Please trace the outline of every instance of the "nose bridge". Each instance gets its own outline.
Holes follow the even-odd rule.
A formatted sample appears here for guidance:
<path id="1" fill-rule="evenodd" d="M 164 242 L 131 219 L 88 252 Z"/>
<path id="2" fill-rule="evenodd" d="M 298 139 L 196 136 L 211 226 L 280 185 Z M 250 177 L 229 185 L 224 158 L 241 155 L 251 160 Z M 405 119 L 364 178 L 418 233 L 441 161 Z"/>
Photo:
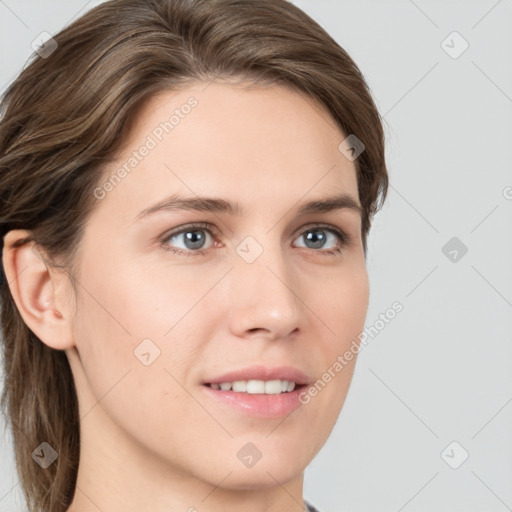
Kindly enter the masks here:
<path id="1" fill-rule="evenodd" d="M 297 296 L 297 284 L 293 274 L 293 269 L 288 259 L 289 255 L 285 252 L 280 240 L 268 234 L 253 236 L 247 236 L 236 248 L 237 257 L 233 277 L 232 299 L 233 303 L 232 313 L 233 329 L 240 335 L 249 330 L 260 329 L 271 332 L 274 337 L 286 336 L 296 329 L 302 320 L 302 311 L 301 302 Z"/>

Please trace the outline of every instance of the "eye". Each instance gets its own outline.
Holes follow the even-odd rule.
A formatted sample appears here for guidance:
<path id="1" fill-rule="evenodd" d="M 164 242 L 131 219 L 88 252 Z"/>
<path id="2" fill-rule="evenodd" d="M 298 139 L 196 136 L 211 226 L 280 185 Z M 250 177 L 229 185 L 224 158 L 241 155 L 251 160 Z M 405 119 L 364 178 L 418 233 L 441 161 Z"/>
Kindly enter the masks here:
<path id="1" fill-rule="evenodd" d="M 208 238 L 212 238 L 212 225 L 205 223 L 199 223 L 201 224 L 190 225 L 183 228 L 176 232 L 168 234 L 162 239 L 162 244 L 164 249 L 178 254 L 191 255 L 195 255 L 199 254 L 204 255 L 205 251 L 204 246 Z M 181 241 L 184 246 L 181 248 L 168 245 L 171 240 L 176 240 Z M 204 236 L 207 232 L 208 236 Z"/>
<path id="2" fill-rule="evenodd" d="M 349 238 L 345 232 L 328 226 L 320 225 L 311 226 L 299 236 L 298 240 L 303 240 L 306 248 L 314 249 L 322 253 L 333 254 L 341 252 L 341 248 L 348 244 Z M 320 251 L 316 249 L 324 249 Z"/>
<path id="3" fill-rule="evenodd" d="M 213 241 L 213 233 L 216 232 L 213 225 L 206 223 L 201 223 L 182 227 L 177 231 L 168 233 L 162 237 L 161 242 L 162 247 L 166 250 L 177 254 L 189 256 L 200 255 L 205 255 L 210 246 L 205 247 L 208 243 L 209 239 Z M 350 237 L 343 231 L 329 226 L 321 225 L 308 226 L 296 240 L 303 240 L 305 244 L 302 246 L 313 250 L 318 253 L 326 255 L 333 255 L 341 252 L 341 249 L 350 242 Z"/>

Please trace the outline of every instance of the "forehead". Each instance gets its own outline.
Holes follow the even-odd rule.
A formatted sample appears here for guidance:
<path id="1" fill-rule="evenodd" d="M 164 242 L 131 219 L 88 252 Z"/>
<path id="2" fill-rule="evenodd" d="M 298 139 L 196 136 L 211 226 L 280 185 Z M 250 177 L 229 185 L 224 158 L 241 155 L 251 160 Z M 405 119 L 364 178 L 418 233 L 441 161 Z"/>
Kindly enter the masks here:
<path id="1" fill-rule="evenodd" d="M 305 95 L 281 86 L 245 87 L 223 83 L 195 83 L 181 90 L 161 92 L 149 99 L 139 111 L 130 134 L 115 160 L 106 169 L 100 186 L 109 181 L 113 182 L 100 207 L 115 207 L 117 212 L 132 216 L 134 209 L 142 209 L 172 193 L 191 195 L 206 195 L 230 198 L 242 204 L 256 203 L 264 198 L 274 205 L 296 202 L 306 195 L 311 199 L 322 196 L 349 192 L 358 200 L 355 164 L 339 152 L 338 145 L 346 138 L 324 107 Z"/>

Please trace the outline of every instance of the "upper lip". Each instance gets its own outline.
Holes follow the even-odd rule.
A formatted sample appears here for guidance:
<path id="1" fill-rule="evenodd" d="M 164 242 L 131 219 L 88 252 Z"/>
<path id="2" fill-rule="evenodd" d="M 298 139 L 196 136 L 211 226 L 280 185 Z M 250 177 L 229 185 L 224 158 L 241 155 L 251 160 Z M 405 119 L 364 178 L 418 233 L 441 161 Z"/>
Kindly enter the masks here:
<path id="1" fill-rule="evenodd" d="M 227 372 L 221 375 L 205 380 L 202 384 L 208 384 L 238 381 L 243 380 L 261 380 L 265 381 L 276 380 L 282 380 L 293 381 L 299 385 L 307 384 L 311 381 L 305 373 L 297 368 L 289 366 L 268 367 L 260 365 L 257 365 Z"/>

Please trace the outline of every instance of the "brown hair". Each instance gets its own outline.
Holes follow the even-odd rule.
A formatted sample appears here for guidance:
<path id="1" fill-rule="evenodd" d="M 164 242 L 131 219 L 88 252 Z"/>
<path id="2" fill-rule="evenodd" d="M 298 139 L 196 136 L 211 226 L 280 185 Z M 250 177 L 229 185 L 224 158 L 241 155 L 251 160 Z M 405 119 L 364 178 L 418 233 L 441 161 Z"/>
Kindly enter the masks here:
<path id="1" fill-rule="evenodd" d="M 53 37 L 59 46 L 49 55 L 36 55 L 7 90 L 0 106 L 0 238 L 13 229 L 28 229 L 32 235 L 18 244 L 35 242 L 45 250 L 50 260 L 59 255 L 70 269 L 88 216 L 97 201 L 92 192 L 101 180 L 104 165 L 123 143 L 141 105 L 156 92 L 181 88 L 192 82 L 218 79 L 246 79 L 291 87 L 322 104 L 345 135 L 354 134 L 366 147 L 356 160 L 359 197 L 363 210 L 361 230 L 365 255 L 366 240 L 372 218 L 384 201 L 388 188 L 382 121 L 361 72 L 343 49 L 312 19 L 287 0 L 112 0 L 96 7 Z M 30 511 L 63 512 L 69 507 L 75 491 L 80 447 L 78 402 L 73 378 L 65 352 L 53 349 L 41 342 L 23 322 L 4 277 L 0 291 L 5 379 L 1 405 L 12 429 L 18 476 Z M 30 454 L 44 441 L 58 451 L 58 460 L 43 471 Z"/>

